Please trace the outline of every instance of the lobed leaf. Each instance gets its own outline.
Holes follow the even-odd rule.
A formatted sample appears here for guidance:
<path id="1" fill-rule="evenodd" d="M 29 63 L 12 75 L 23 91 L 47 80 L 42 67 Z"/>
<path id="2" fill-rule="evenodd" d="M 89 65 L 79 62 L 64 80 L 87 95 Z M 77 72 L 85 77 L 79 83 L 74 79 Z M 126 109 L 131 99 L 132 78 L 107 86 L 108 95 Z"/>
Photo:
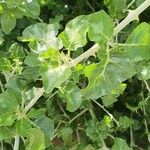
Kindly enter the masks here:
<path id="1" fill-rule="evenodd" d="M 136 73 L 134 68 L 132 64 L 130 62 L 128 58 L 126 58 L 123 54 L 119 54 L 119 53 L 117 54 L 111 54 L 111 55 L 108 62 L 104 64 L 103 63 L 103 62 L 92 64 L 86 67 L 84 71 L 85 76 L 87 77 L 89 81 L 88 86 L 84 89 L 82 91 L 82 95 L 88 98 L 95 99 L 96 99 L 102 96 L 111 94 L 113 91 L 121 85 L 119 84 L 131 77 Z"/>

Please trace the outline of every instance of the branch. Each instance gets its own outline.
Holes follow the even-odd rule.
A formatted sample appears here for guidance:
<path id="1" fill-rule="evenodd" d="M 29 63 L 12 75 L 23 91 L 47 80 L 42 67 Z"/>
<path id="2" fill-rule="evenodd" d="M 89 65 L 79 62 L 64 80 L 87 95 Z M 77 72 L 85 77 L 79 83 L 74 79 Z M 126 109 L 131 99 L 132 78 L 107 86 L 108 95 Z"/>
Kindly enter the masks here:
<path id="1" fill-rule="evenodd" d="M 114 31 L 114 35 L 118 34 L 119 32 L 131 22 L 135 20 L 138 20 L 138 16 L 146 9 L 150 6 L 150 0 L 147 0 L 143 2 L 139 7 L 134 10 L 129 10 L 129 13 L 125 19 L 115 27 Z"/>
<path id="2" fill-rule="evenodd" d="M 129 13 L 125 19 L 117 25 L 114 29 L 114 36 L 116 35 L 131 22 L 138 19 L 138 16 L 146 9 L 150 6 L 150 0 L 147 0 L 143 2 L 139 7 L 134 10 L 130 10 Z M 97 44 L 96 44 L 93 46 L 85 52 L 76 58 L 70 61 L 68 65 L 70 66 L 68 67 L 75 67 L 78 63 L 87 58 L 90 56 L 95 55 L 95 54 L 98 50 L 101 47 Z"/>
<path id="3" fill-rule="evenodd" d="M 19 150 L 19 136 L 17 135 L 16 134 L 15 139 L 13 150 Z"/>
<path id="4" fill-rule="evenodd" d="M 28 105 L 24 108 L 23 113 L 26 114 L 32 107 L 43 94 L 44 92 L 44 88 L 40 88 L 42 89 L 38 89 L 40 90 L 38 91 L 36 96 L 32 99 Z"/>
<path id="5" fill-rule="evenodd" d="M 125 27 L 131 22 L 134 20 L 137 20 L 139 15 L 146 9 L 150 6 L 150 0 L 145 0 L 139 7 L 134 10 L 130 10 L 129 13 L 125 19 L 114 28 L 114 36 L 116 35 Z M 70 61 L 67 65 L 69 67 L 75 67 L 78 63 L 87 58 L 90 56 L 94 56 L 96 52 L 97 52 L 100 47 L 99 44 L 96 44 L 94 45 L 89 49 L 85 52 L 76 58 Z M 43 94 L 44 92 L 44 88 L 40 88 L 42 89 L 39 89 L 38 93 L 30 102 L 24 109 L 23 112 L 26 114 Z"/>
<path id="6" fill-rule="evenodd" d="M 95 103 L 108 114 L 113 121 L 114 119 L 114 121 L 117 125 L 118 126 L 119 126 L 119 122 L 113 117 L 113 115 L 108 112 L 104 107 L 104 106 L 101 105 L 101 104 L 94 100 L 91 100 Z"/>
<path id="7" fill-rule="evenodd" d="M 94 56 L 96 52 L 97 52 L 100 47 L 98 44 L 96 44 L 93 46 L 88 50 L 76 58 L 70 61 L 68 65 L 70 67 L 74 67 L 80 62 L 86 58 L 88 58 L 88 57 L 93 55 Z"/>

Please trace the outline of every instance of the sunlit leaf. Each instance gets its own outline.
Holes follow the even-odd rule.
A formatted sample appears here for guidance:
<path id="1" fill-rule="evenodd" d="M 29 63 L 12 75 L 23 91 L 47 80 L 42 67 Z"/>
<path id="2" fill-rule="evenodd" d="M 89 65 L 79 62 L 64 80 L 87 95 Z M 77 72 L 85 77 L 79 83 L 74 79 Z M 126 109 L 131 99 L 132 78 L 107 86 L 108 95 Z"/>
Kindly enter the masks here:
<path id="1" fill-rule="evenodd" d="M 127 54 L 127 56 L 132 60 L 130 61 L 136 62 L 146 59 L 146 60 L 150 59 L 150 43 L 149 45 L 150 41 L 150 25 L 146 23 L 142 23 L 138 26 L 137 26 L 129 36 L 126 42 L 126 44 L 124 48 L 124 49 Z"/>
<path id="2" fill-rule="evenodd" d="M 109 63 L 105 64 L 98 63 L 92 64 L 86 67 L 84 71 L 85 74 L 88 78 L 89 82 L 88 86 L 84 89 L 82 91 L 82 95 L 88 98 L 95 99 L 96 99 L 102 96 L 111 94 L 112 92 L 120 86 L 120 83 L 131 77 L 135 74 L 135 71 L 133 66 L 130 62 L 128 58 L 127 59 L 124 55 L 117 53 L 119 54 L 112 54 L 109 59 Z"/>

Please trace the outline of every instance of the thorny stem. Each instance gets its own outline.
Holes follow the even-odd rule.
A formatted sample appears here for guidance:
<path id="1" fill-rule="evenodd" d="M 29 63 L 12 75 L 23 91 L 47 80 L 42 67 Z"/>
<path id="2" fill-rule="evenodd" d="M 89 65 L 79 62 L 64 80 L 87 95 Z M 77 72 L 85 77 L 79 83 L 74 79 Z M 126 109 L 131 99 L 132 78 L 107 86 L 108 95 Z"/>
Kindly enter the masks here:
<path id="1" fill-rule="evenodd" d="M 143 2 L 139 7 L 134 10 L 130 10 L 129 13 L 126 18 L 117 25 L 114 29 L 114 36 L 118 34 L 119 32 L 131 22 L 138 19 L 138 16 L 146 9 L 150 6 L 150 0 L 147 0 Z M 70 61 L 68 65 L 71 67 L 75 67 L 78 63 L 87 58 L 90 56 L 95 55 L 95 54 L 98 50 L 101 47 L 97 44 L 94 45 L 89 49 L 85 52 L 76 58 Z"/>
<path id="2" fill-rule="evenodd" d="M 102 109 L 110 116 L 110 118 L 114 120 L 114 121 L 117 125 L 118 126 L 119 126 L 119 122 L 113 117 L 113 115 L 108 112 L 104 107 L 104 106 L 101 105 L 101 104 L 94 100 L 91 100 L 95 103 Z"/>
<path id="3" fill-rule="evenodd" d="M 145 0 L 139 7 L 134 10 L 130 11 L 129 12 L 129 13 L 126 18 L 115 27 L 114 32 L 114 36 L 118 34 L 122 29 L 128 25 L 131 21 L 136 20 L 141 13 L 150 6 L 150 0 Z M 87 58 L 90 56 L 95 56 L 95 54 L 98 50 L 100 48 L 99 44 L 96 44 L 94 45 L 89 49 L 85 52 L 76 58 L 70 61 L 67 65 L 69 67 L 75 67 L 78 63 Z M 26 114 L 29 110 L 43 94 L 44 92 L 44 88 L 40 88 L 38 93 L 36 97 L 32 99 L 30 103 L 25 107 L 24 111 Z M 117 122 L 114 120 L 117 124 L 119 122 Z M 148 89 L 149 91 L 150 93 L 150 89 Z M 102 108 L 104 109 L 103 106 Z M 107 110 L 106 111 L 109 113 Z M 110 115 L 111 117 L 111 114 Z"/>
<path id="4" fill-rule="evenodd" d="M 143 2 L 139 7 L 134 10 L 129 10 L 129 13 L 125 19 L 120 23 L 118 25 L 114 30 L 114 34 L 116 35 L 117 34 L 125 27 L 131 22 L 135 20 L 138 20 L 138 16 L 146 9 L 150 6 L 150 0 L 147 0 Z"/>
<path id="5" fill-rule="evenodd" d="M 19 136 L 17 135 L 16 134 L 15 139 L 13 150 L 19 150 Z"/>

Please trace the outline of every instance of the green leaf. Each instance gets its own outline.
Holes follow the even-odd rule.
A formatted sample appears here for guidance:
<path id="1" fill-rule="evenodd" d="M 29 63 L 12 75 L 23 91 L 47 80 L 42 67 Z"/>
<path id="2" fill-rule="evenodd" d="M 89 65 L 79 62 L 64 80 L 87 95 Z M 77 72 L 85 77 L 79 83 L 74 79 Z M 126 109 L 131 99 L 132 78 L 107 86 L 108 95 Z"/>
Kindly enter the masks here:
<path id="1" fill-rule="evenodd" d="M 44 134 L 48 137 L 49 141 L 52 137 L 53 139 L 54 133 L 54 122 L 49 118 L 44 116 L 42 117 L 41 117 L 35 120 L 36 125 L 39 126 L 42 131 L 43 129 Z"/>
<path id="2" fill-rule="evenodd" d="M 0 45 L 2 45 L 4 41 L 4 35 L 1 29 L 0 30 Z"/>
<path id="3" fill-rule="evenodd" d="M 105 127 L 101 128 L 100 123 L 101 122 L 97 122 L 94 120 L 88 120 L 90 121 L 86 122 L 86 127 L 87 125 L 86 130 L 85 132 L 87 137 L 95 143 L 97 143 L 101 148 L 102 144 L 102 140 L 103 140 L 102 134 L 102 130 L 105 130 Z M 105 135 L 106 137 L 106 132 Z"/>
<path id="4" fill-rule="evenodd" d="M 29 144 L 27 148 L 27 150 L 44 150 L 45 148 L 45 139 L 44 134 L 40 129 L 36 128 L 33 128 L 29 130 L 29 135 L 28 133 L 29 140 Z"/>
<path id="5" fill-rule="evenodd" d="M 38 23 L 36 24 L 28 26 L 23 32 L 22 35 L 23 36 L 18 38 L 18 39 L 24 42 L 30 42 L 29 45 L 29 47 L 37 53 L 41 53 L 44 52 L 49 49 L 52 48 L 57 50 L 62 48 L 62 44 L 60 40 L 56 37 L 58 32 L 59 26 L 58 24 L 48 24 L 42 23 Z"/>
<path id="6" fill-rule="evenodd" d="M 59 36 L 61 39 L 63 43 L 64 47 L 70 51 L 73 51 L 78 49 L 76 48 L 82 47 L 87 44 L 86 34 L 88 30 L 88 26 L 86 21 L 84 20 L 86 20 L 86 16 L 84 15 L 80 15 L 82 16 L 79 16 L 72 20 L 68 23 L 67 24 L 65 29 L 66 30 L 62 32 Z"/>
<path id="7" fill-rule="evenodd" d="M 146 65 L 144 65 L 142 66 L 142 70 L 141 70 L 139 75 L 138 78 L 142 80 L 146 80 L 150 79 L 150 63 Z"/>
<path id="8" fill-rule="evenodd" d="M 0 126 L 0 140 L 6 139 L 12 136 L 12 133 L 10 129 L 6 127 L 2 126 Z"/>
<path id="9" fill-rule="evenodd" d="M 31 67 L 36 67 L 40 65 L 41 63 L 39 59 L 38 58 L 38 54 L 31 52 L 25 57 L 24 63 L 27 65 Z"/>
<path id="10" fill-rule="evenodd" d="M 30 1 L 25 1 L 21 4 L 23 5 L 21 5 L 17 8 L 22 12 L 23 15 L 34 18 L 34 19 L 38 18 L 38 17 L 40 13 L 40 6 L 38 2 L 36 1 L 38 0 L 32 0 Z"/>
<path id="11" fill-rule="evenodd" d="M 16 110 L 18 105 L 18 101 L 21 100 L 20 99 L 19 97 L 19 100 L 18 100 L 18 99 L 15 94 L 10 90 L 7 90 L 5 91 L 4 92 L 0 94 L 0 113 L 11 112 L 15 111 Z"/>
<path id="12" fill-rule="evenodd" d="M 126 44 L 124 48 L 124 49 L 131 61 L 136 62 L 146 59 L 146 60 L 150 59 L 150 43 L 149 45 L 150 41 L 150 25 L 146 23 L 142 23 L 138 26 L 137 26 L 129 36 L 126 42 Z"/>
<path id="13" fill-rule="evenodd" d="M 119 85 L 118 84 L 118 88 L 112 90 L 111 93 L 111 94 L 103 96 L 102 98 L 103 104 L 104 106 L 108 106 L 113 104 L 113 103 L 117 101 L 117 97 L 121 94 L 123 94 L 124 89 L 125 91 L 126 86 L 127 85 L 123 83 Z"/>
<path id="14" fill-rule="evenodd" d="M 10 8 L 15 8 L 22 4 L 25 0 L 14 0 L 16 1 L 12 0 L 5 0 L 7 4 L 7 7 Z"/>
<path id="15" fill-rule="evenodd" d="M 27 119 L 23 118 L 19 120 L 18 120 L 15 125 L 15 127 L 17 131 L 17 133 L 21 136 L 23 136 L 28 137 L 29 131 L 32 127 L 31 121 Z"/>
<path id="16" fill-rule="evenodd" d="M 60 92 L 61 90 L 60 96 L 66 103 L 67 101 L 67 105 L 66 108 L 68 111 L 73 112 L 77 110 L 80 106 L 82 101 L 82 97 L 80 91 L 80 89 L 75 85 L 71 83 L 70 83 L 66 86 L 64 87 L 66 88 L 61 88 Z"/>
<path id="17" fill-rule="evenodd" d="M 11 126 L 16 118 L 14 114 L 9 112 L 6 112 L 1 115 L 0 116 L 0 126 Z"/>
<path id="18" fill-rule="evenodd" d="M 1 57 L 0 58 L 0 71 L 5 71 L 3 70 L 8 71 L 12 69 L 12 66 L 10 62 L 7 58 Z"/>
<path id="19" fill-rule="evenodd" d="M 42 77 L 44 88 L 46 93 L 48 93 L 52 92 L 53 89 L 58 87 L 70 77 L 71 73 L 71 69 L 64 65 L 62 65 L 55 68 L 50 66 L 47 66 L 42 69 L 41 69 L 40 73 Z"/>
<path id="20" fill-rule="evenodd" d="M 19 60 L 23 60 L 23 59 L 25 56 L 23 49 L 23 47 L 17 43 L 14 43 L 14 45 L 13 43 L 9 49 L 10 55 L 11 53 L 11 58 L 15 60 L 18 59 Z"/>
<path id="21" fill-rule="evenodd" d="M 105 64 L 103 62 L 101 63 L 97 63 L 90 65 L 85 68 L 84 72 L 89 81 L 88 86 L 84 89 L 82 91 L 82 95 L 88 98 L 95 99 L 96 99 L 102 96 L 111 94 L 111 93 L 121 85 L 119 84 L 131 77 L 135 74 L 135 70 L 133 66 L 130 62 L 128 58 L 127 58 L 122 54 L 116 53 L 118 54 L 111 54 Z"/>
<path id="22" fill-rule="evenodd" d="M 60 131 L 60 135 L 62 138 L 64 142 L 68 142 L 69 141 L 70 143 L 71 138 L 72 140 L 71 136 L 73 132 L 72 128 L 70 127 L 63 127 Z"/>
<path id="23" fill-rule="evenodd" d="M 16 23 L 16 18 L 11 15 L 12 14 L 7 13 L 3 13 L 0 19 L 1 23 L 2 31 L 6 33 L 6 34 L 10 34 L 11 30 L 15 27 Z"/>
<path id="24" fill-rule="evenodd" d="M 69 51 L 72 50 L 72 51 L 77 50 L 77 48 L 85 46 L 87 42 L 86 34 L 88 33 L 89 38 L 91 41 L 100 42 L 105 42 L 111 38 L 113 37 L 113 22 L 111 18 L 103 11 L 101 11 L 88 15 L 82 15 L 77 17 L 69 22 L 66 26 L 65 31 L 64 31 L 58 36 L 62 39 L 64 47 L 66 47 Z"/>
<path id="25" fill-rule="evenodd" d="M 125 140 L 124 140 L 120 138 L 115 138 L 114 143 L 114 145 L 113 145 L 111 150 L 131 150 L 131 148 L 129 148 Z"/>
<path id="26" fill-rule="evenodd" d="M 121 117 L 119 118 L 119 122 L 121 126 L 121 128 L 129 128 L 134 122 L 134 121 L 126 116 Z"/>
<path id="27" fill-rule="evenodd" d="M 23 95 L 22 94 L 25 90 L 27 85 L 26 81 L 20 78 L 14 77 L 15 78 L 11 78 L 6 84 L 7 89 L 11 90 L 14 94 L 16 96 L 19 98 L 21 98 L 19 97 Z"/>
<path id="28" fill-rule="evenodd" d="M 39 73 L 40 67 L 36 66 L 38 67 L 25 67 L 22 73 L 23 77 L 29 81 L 32 80 L 37 80 L 39 76 Z"/>
<path id="29" fill-rule="evenodd" d="M 99 42 L 97 43 L 105 42 L 112 38 L 113 36 L 114 25 L 113 20 L 105 13 L 107 12 L 101 11 L 94 13 L 87 16 L 87 19 L 89 27 L 88 35 L 90 40 L 92 41 Z"/>
<path id="30" fill-rule="evenodd" d="M 125 14 L 124 13 L 125 9 L 126 11 L 127 9 L 126 1 L 124 0 L 104 0 L 104 2 L 106 6 L 107 7 L 109 12 L 111 16 L 118 19 L 122 19 L 123 18 Z"/>

